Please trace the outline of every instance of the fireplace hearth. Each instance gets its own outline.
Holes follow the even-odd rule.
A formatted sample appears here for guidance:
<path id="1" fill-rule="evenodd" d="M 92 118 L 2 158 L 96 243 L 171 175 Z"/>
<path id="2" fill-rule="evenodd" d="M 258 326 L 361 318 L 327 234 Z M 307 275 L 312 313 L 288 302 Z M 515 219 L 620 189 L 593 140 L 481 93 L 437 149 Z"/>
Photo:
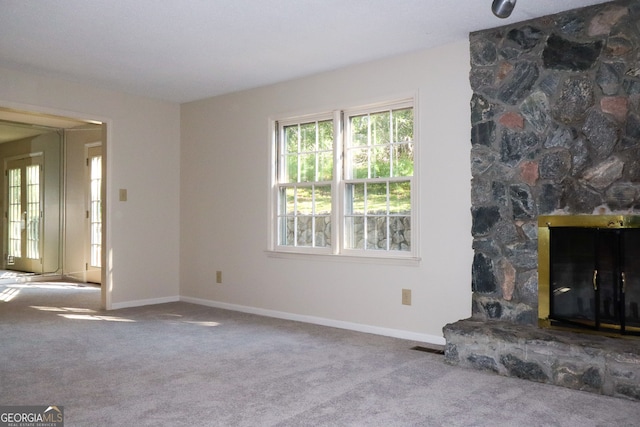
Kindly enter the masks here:
<path id="1" fill-rule="evenodd" d="M 446 341 L 444 361 L 454 365 L 544 383 L 600 394 L 640 401 L 640 340 L 582 333 L 558 329 L 541 328 L 530 325 L 519 325 L 509 322 L 499 321 L 485 322 L 481 320 L 467 319 L 445 326 L 443 330 Z"/>

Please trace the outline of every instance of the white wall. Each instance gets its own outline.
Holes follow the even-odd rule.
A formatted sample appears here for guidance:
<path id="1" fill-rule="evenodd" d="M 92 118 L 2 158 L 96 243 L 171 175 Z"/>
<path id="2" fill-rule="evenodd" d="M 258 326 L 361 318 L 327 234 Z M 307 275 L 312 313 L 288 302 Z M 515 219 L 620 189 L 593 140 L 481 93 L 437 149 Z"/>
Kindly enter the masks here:
<path id="1" fill-rule="evenodd" d="M 470 270 L 472 262 L 470 204 L 470 133 L 469 102 L 472 94 L 468 83 L 469 61 L 468 42 L 464 41 L 438 48 L 382 61 L 360 65 L 280 84 L 181 105 L 181 256 L 180 293 L 184 300 L 235 309 L 441 343 L 442 327 L 447 323 L 469 317 L 471 310 Z M 276 258 L 268 256 L 269 119 L 293 113 L 308 113 L 363 105 L 371 102 L 401 97 L 415 93 L 419 96 L 418 113 L 420 140 L 420 254 L 423 260 L 417 265 L 391 265 L 341 261 Z M 412 289 L 412 306 L 401 305 L 401 288 Z M 223 271 L 223 284 L 215 284 L 215 270 Z"/>
<path id="2" fill-rule="evenodd" d="M 178 104 L 137 97 L 8 69 L 0 69 L 0 106 L 107 122 L 107 151 L 106 155 L 107 177 L 107 231 L 105 249 L 109 255 L 107 261 L 107 287 L 111 288 L 111 302 L 114 308 L 177 299 L 179 290 L 179 224 L 180 218 L 179 195 L 180 117 Z M 117 195 L 120 188 L 128 189 L 128 202 L 119 202 Z"/>

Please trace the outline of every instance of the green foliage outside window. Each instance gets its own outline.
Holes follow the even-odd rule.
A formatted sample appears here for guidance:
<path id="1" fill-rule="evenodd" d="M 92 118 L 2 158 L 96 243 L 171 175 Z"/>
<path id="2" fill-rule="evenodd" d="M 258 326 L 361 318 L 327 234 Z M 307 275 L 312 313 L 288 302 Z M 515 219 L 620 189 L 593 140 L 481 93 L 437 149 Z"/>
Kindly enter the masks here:
<path id="1" fill-rule="evenodd" d="M 300 124 L 284 127 L 285 137 L 286 182 L 304 182 L 329 181 L 333 179 L 333 120 Z"/>
<path id="2" fill-rule="evenodd" d="M 344 152 L 335 152 L 334 120 L 312 121 L 283 126 L 280 145 L 278 206 L 279 230 L 278 244 L 288 246 L 311 247 L 331 247 L 331 221 L 336 209 L 344 205 L 344 217 L 340 220 L 347 237 L 344 248 L 351 249 L 411 250 L 412 178 L 414 173 L 414 109 L 404 107 L 347 116 Z M 338 188 L 333 188 L 334 172 L 341 175 L 344 200 L 337 200 Z M 334 157 L 340 162 L 335 168 Z"/>
<path id="3" fill-rule="evenodd" d="M 349 164 L 352 179 L 383 178 L 412 176 L 414 164 L 413 137 L 413 109 L 408 108 L 350 117 L 350 127 Z"/>

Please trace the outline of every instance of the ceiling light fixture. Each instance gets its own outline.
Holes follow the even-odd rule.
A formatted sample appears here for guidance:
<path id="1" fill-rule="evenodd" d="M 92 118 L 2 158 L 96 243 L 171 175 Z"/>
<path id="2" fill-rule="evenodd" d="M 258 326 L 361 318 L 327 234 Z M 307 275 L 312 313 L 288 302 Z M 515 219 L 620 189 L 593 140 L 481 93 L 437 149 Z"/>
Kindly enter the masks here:
<path id="1" fill-rule="evenodd" d="M 516 0 L 494 0 L 492 6 L 492 10 L 493 14 L 499 18 L 506 18 L 510 16 L 516 4 Z"/>

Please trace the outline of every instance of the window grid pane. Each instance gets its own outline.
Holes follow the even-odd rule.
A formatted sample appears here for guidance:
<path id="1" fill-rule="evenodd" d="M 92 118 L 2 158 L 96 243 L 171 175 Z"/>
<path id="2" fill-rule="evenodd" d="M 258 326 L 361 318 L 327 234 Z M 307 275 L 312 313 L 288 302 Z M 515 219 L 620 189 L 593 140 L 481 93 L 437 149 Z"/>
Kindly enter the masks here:
<path id="1" fill-rule="evenodd" d="M 333 150 L 334 139 L 334 135 L 333 120 L 326 120 L 324 121 L 318 122 L 318 150 L 332 152 Z"/>
<path id="2" fill-rule="evenodd" d="M 371 116 L 371 127 L 372 145 L 386 145 L 390 143 L 390 118 L 391 116 L 389 111 L 385 111 L 385 112 L 373 114 Z"/>
<path id="3" fill-rule="evenodd" d="M 345 192 L 345 242 L 345 248 L 352 249 L 411 251 L 411 181 L 393 181 L 380 183 L 350 183 L 346 185 Z"/>
<path id="4" fill-rule="evenodd" d="M 330 184 L 320 185 L 294 185 L 290 187 L 281 187 L 279 191 L 280 204 L 278 225 L 279 229 L 279 245 L 309 247 L 331 247 L 331 223 L 332 201 Z"/>
<path id="5" fill-rule="evenodd" d="M 286 166 L 285 173 L 285 177 L 284 182 L 298 182 L 298 155 L 296 154 L 294 155 L 286 155 L 284 162 Z"/>
<path id="6" fill-rule="evenodd" d="M 298 182 L 312 182 L 316 180 L 316 153 L 309 153 L 307 154 L 300 154 L 299 159 L 299 177 Z"/>

